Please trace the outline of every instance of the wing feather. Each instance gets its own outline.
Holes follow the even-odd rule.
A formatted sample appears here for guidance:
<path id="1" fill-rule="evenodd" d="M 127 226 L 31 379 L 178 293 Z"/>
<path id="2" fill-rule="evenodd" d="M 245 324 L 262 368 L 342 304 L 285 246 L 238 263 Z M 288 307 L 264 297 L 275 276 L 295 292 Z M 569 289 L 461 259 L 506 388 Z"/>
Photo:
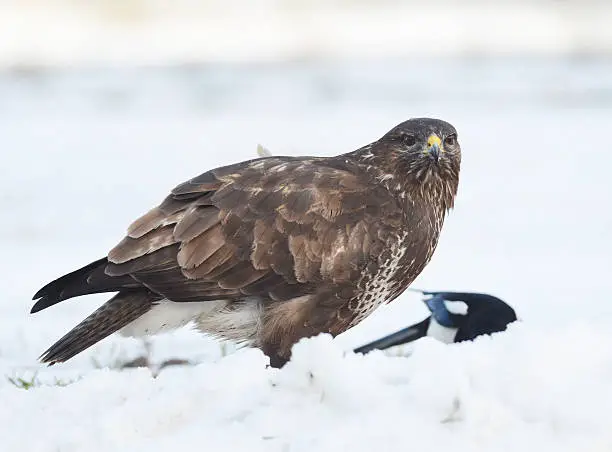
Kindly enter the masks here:
<path id="1" fill-rule="evenodd" d="M 220 269 L 225 264 L 235 255 L 235 251 L 234 247 L 226 245 L 216 251 L 209 258 L 193 269 L 183 269 L 183 274 L 190 279 L 197 279 L 201 278 L 209 280 L 213 277 L 210 276 L 215 269 Z"/>
<path id="2" fill-rule="evenodd" d="M 204 262 L 224 245 L 225 239 L 221 224 L 217 225 L 207 230 L 190 241 L 185 241 L 181 242 L 181 248 L 177 256 L 178 265 L 182 268 L 188 270 L 198 266 Z"/>
<path id="3" fill-rule="evenodd" d="M 111 262 L 108 263 L 105 269 L 105 273 L 110 276 L 121 276 L 133 274 L 133 273 L 148 270 L 154 271 L 155 269 L 175 262 L 179 247 L 178 243 L 173 245 L 166 247 L 149 254 L 138 257 L 126 262 L 118 264 Z"/>
<path id="4" fill-rule="evenodd" d="M 174 231 L 174 235 L 177 241 L 189 241 L 202 234 L 220 222 L 218 210 L 209 206 L 195 206 L 190 208 L 189 208 L 176 224 Z"/>
<path id="5" fill-rule="evenodd" d="M 356 220 L 370 216 L 375 223 L 388 200 L 364 178 L 360 178 L 350 170 L 324 165 L 314 158 L 267 157 L 211 170 L 175 187 L 162 203 L 132 223 L 125 238 L 109 253 L 106 273 L 113 276 L 131 276 L 154 292 L 174 301 L 190 301 L 258 296 L 277 301 L 285 300 L 320 291 L 322 282 L 354 284 L 355 273 L 372 258 L 372 253 L 382 251 L 381 238 L 368 228 L 368 223 Z"/>
<path id="6" fill-rule="evenodd" d="M 231 272 L 225 272 L 218 278 L 217 283 L 221 288 L 228 289 L 240 289 L 262 278 L 268 274 L 270 270 L 255 270 L 249 261 L 244 261 L 233 267 Z"/>
<path id="7" fill-rule="evenodd" d="M 134 238 L 127 236 L 115 247 L 108 253 L 108 258 L 111 263 L 124 263 L 128 261 L 151 253 L 165 247 L 176 243 L 173 232 L 175 226 L 169 225 L 151 231 L 143 235 L 138 238 Z"/>

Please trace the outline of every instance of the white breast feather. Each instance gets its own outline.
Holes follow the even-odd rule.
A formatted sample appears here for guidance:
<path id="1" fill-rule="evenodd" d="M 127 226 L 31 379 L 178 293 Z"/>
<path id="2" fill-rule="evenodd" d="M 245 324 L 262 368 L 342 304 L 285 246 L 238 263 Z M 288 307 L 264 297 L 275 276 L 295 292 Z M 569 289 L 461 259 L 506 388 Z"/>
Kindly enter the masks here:
<path id="1" fill-rule="evenodd" d="M 221 307 L 219 303 L 226 303 L 213 301 L 209 302 L 174 302 L 166 300 L 162 300 L 149 311 L 137 319 L 128 324 L 119 331 L 121 335 L 131 337 L 138 337 L 158 334 L 180 328 L 184 326 L 201 315 L 208 315 Z"/>
<path id="2" fill-rule="evenodd" d="M 380 266 L 377 272 L 365 285 L 363 295 L 358 302 L 356 309 L 356 315 L 350 326 L 353 326 L 357 324 L 371 313 L 379 306 L 388 301 L 393 291 L 391 280 L 399 268 L 399 264 L 406 251 L 406 248 L 403 243 L 407 235 L 405 232 L 396 242 L 392 250 L 391 255 L 387 262 Z"/>
<path id="3" fill-rule="evenodd" d="M 233 302 L 221 300 L 217 301 L 187 302 L 175 302 L 164 300 L 157 304 L 148 312 L 120 330 L 121 336 L 136 337 L 148 336 L 170 331 L 186 326 L 189 322 L 194 321 L 196 327 L 202 332 L 221 338 L 242 342 L 252 342 L 257 336 L 259 329 L 262 309 L 259 301 L 252 299 L 239 302 Z"/>
<path id="4" fill-rule="evenodd" d="M 453 328 L 447 327 L 441 325 L 432 317 L 431 317 L 429 326 L 427 332 L 427 336 L 431 337 L 441 342 L 448 344 L 453 343 L 458 330 L 457 328 Z"/>

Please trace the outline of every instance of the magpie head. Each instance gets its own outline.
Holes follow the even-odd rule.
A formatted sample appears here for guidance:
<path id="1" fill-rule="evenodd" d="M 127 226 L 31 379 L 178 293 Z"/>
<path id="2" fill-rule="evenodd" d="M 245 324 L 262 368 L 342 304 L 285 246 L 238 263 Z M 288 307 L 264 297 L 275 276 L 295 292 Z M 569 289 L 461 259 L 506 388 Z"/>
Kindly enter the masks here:
<path id="1" fill-rule="evenodd" d="M 448 300 L 443 293 L 437 293 L 429 297 L 424 298 L 423 300 L 431 314 L 431 318 L 436 321 L 439 325 L 449 328 L 460 328 L 464 323 L 470 307 L 460 301 Z"/>

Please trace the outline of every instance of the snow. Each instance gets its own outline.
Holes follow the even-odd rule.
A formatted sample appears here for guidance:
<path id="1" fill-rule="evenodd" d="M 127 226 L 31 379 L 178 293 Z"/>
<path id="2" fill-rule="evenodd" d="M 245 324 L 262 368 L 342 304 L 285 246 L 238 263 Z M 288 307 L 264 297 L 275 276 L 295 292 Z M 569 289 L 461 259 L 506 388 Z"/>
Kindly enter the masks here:
<path id="1" fill-rule="evenodd" d="M 365 69 L 358 64 L 294 64 L 269 67 L 219 66 L 197 69 L 64 71 L 0 75 L 0 206 L 4 215 L 0 227 L 0 273 L 4 276 L 0 306 L 0 450 L 65 451 L 246 450 L 250 451 L 355 450 L 472 450 L 609 451 L 612 447 L 609 414 L 612 407 L 612 316 L 610 262 L 612 251 L 609 168 L 612 161 L 607 131 L 612 119 L 612 64 L 604 61 L 497 61 L 385 62 Z M 417 293 L 407 292 L 395 302 L 379 309 L 353 329 L 333 340 L 324 335 L 298 343 L 292 361 L 282 370 L 269 369 L 260 351 L 220 344 L 187 328 L 144 341 L 114 335 L 63 366 L 41 367 L 35 360 L 41 352 L 108 297 L 100 295 L 75 299 L 30 316 L 31 295 L 47 281 L 103 255 L 121 239 L 130 221 L 163 199 L 171 187 L 211 167 L 256 156 L 258 142 L 275 154 L 324 155 L 351 150 L 376 138 L 407 117 L 428 115 L 447 119 L 457 127 L 464 153 L 459 196 L 432 261 L 413 286 L 433 290 L 472 290 L 492 293 L 514 306 L 521 320 L 504 333 L 448 346 L 426 338 L 408 347 L 360 356 L 350 349 L 423 319 L 428 313 Z M 148 352 L 152 369 L 117 367 Z M 5 376 L 38 383 L 29 390 L 20 389 Z M 167 359 L 186 359 L 195 365 L 161 367 Z"/>
<path id="2" fill-rule="evenodd" d="M 418 344 L 410 358 L 386 356 L 379 351 L 365 357 L 347 352 L 327 336 L 302 341 L 294 348 L 295 358 L 281 371 L 266 369 L 264 356 L 256 350 L 244 350 L 216 362 L 207 362 L 194 367 L 168 368 L 153 379 L 146 369 L 119 372 L 107 370 L 93 370 L 67 387 L 41 387 L 25 391 L 6 385 L 0 391 L 6 409 L 0 410 L 1 425 L 12 426 L 3 439 L 4 450 L 118 450 L 167 450 L 171 447 L 189 450 L 200 448 L 247 451 L 290 450 L 403 450 L 414 445 L 425 451 L 451 447 L 455 450 L 485 449 L 499 451 L 523 448 L 530 450 L 608 450 L 612 444 L 608 415 L 612 400 L 611 334 L 595 334 L 580 326 L 564 331 L 538 331 L 523 326 L 513 327 L 508 334 L 479 339 L 476 343 L 447 346 L 428 339 Z M 35 427 L 36 435 L 25 433 Z"/>

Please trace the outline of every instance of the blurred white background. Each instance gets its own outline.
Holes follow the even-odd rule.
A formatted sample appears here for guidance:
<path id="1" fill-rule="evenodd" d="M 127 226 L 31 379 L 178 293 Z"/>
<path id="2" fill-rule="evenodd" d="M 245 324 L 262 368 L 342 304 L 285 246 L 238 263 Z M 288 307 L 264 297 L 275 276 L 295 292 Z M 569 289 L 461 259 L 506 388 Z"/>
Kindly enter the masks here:
<path id="1" fill-rule="evenodd" d="M 612 50 L 612 4 L 606 0 L 282 0 L 174 0 L 3 0 L 0 4 L 0 65 L 83 65 L 116 64 L 120 65 L 215 62 L 303 61 L 323 58 L 340 59 L 351 58 L 476 56 L 525 55 L 588 55 L 609 54 Z"/>
<path id="2" fill-rule="evenodd" d="M 487 291 L 507 299 L 529 323 L 610 322 L 612 318 L 610 259 L 612 245 L 609 168 L 612 158 L 609 129 L 612 113 L 612 2 L 591 0 L 446 1 L 270 1 L 4 0 L 0 2 L 0 206 L 4 215 L 0 225 L 1 271 L 5 279 L 0 300 L 4 356 L 33 363 L 38 353 L 99 304 L 106 296 L 72 300 L 30 317 L 31 295 L 44 283 L 104 255 L 121 238 L 129 222 L 159 202 L 173 186 L 212 167 L 254 157 L 258 142 L 277 154 L 331 155 L 349 151 L 376 139 L 399 122 L 418 115 L 443 118 L 457 126 L 464 153 L 458 201 L 445 226 L 437 253 L 414 286 L 426 288 Z M 359 342 L 421 318 L 426 309 L 408 294 L 355 329 Z M 388 315 L 388 309 L 406 310 L 406 315 Z"/>

